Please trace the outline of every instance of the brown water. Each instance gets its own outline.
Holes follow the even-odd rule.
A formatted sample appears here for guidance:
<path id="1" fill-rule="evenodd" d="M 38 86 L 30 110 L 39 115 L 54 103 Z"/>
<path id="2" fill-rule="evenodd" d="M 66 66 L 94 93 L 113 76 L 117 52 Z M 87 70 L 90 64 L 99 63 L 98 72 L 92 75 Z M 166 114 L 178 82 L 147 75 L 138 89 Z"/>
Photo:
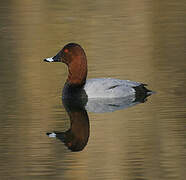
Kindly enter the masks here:
<path id="1" fill-rule="evenodd" d="M 105 1 L 87 1 L 83 0 L 75 1 L 70 0 L 58 1 L 32 1 L 20 0 L 12 1 L 8 0 L 0 2 L 0 125 L 0 179 L 5 180 L 9 179 L 22 180 L 45 180 L 52 179 L 75 180 L 96 179 L 121 180 L 138 179 L 159 180 L 172 179 L 180 180 L 185 179 L 186 155 L 186 10 L 186 0 L 154 1 L 143 0 L 139 1 Z M 49 64 L 42 62 L 43 58 L 53 56 L 68 42 L 76 42 L 82 45 L 87 53 L 89 69 L 88 78 L 99 77 L 111 77 L 148 83 L 150 89 L 158 92 L 148 98 L 147 102 L 125 109 L 113 112 L 98 114 L 90 112 L 88 116 L 90 125 L 90 137 L 87 145 L 81 152 L 72 152 L 59 140 L 49 138 L 46 133 L 54 130 L 59 131 L 66 131 L 70 125 L 69 117 L 61 101 L 61 91 L 67 75 L 67 67 L 63 64 Z"/>

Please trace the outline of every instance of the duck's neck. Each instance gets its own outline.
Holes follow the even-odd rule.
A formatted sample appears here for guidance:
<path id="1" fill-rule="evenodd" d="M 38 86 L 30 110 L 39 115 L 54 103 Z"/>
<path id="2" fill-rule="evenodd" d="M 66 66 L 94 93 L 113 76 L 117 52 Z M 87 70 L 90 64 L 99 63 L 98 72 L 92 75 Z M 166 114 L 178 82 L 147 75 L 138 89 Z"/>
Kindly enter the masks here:
<path id="1" fill-rule="evenodd" d="M 87 63 L 86 58 L 81 59 L 83 58 L 78 56 L 76 60 L 71 62 L 68 66 L 68 70 L 69 72 L 67 80 L 67 83 L 72 84 L 70 85 L 75 85 L 80 86 L 85 84 L 87 75 Z"/>

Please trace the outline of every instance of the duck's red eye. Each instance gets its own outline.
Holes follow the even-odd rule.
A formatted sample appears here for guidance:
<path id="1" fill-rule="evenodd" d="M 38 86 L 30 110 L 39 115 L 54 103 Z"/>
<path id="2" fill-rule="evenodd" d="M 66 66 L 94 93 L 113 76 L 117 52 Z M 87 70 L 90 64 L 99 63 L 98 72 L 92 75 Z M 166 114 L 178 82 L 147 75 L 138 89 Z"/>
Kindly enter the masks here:
<path id="1" fill-rule="evenodd" d="M 64 52 L 67 53 L 70 51 L 68 49 L 64 49 Z"/>

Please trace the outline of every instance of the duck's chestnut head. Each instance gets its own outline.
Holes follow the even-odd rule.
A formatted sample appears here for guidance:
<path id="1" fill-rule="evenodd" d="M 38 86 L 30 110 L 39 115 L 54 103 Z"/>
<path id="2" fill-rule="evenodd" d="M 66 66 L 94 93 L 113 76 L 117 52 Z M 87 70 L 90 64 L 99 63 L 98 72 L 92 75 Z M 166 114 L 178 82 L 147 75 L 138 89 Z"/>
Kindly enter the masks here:
<path id="1" fill-rule="evenodd" d="M 87 62 L 86 55 L 83 49 L 79 44 L 74 43 L 70 43 L 66 45 L 65 45 L 62 50 L 53 57 L 44 59 L 44 61 L 49 62 L 61 62 L 65 63 L 68 67 L 69 72 L 68 76 L 67 81 L 69 84 L 79 85 L 83 85 L 85 83 L 87 75 Z"/>
<path id="2" fill-rule="evenodd" d="M 65 45 L 62 50 L 57 53 L 54 57 L 44 59 L 44 61 L 49 62 L 62 62 L 68 65 L 72 63 L 71 62 L 80 60 L 79 61 L 83 60 L 82 61 L 86 60 L 86 56 L 84 51 L 82 47 L 78 44 L 74 43 L 70 43 L 66 45 Z"/>

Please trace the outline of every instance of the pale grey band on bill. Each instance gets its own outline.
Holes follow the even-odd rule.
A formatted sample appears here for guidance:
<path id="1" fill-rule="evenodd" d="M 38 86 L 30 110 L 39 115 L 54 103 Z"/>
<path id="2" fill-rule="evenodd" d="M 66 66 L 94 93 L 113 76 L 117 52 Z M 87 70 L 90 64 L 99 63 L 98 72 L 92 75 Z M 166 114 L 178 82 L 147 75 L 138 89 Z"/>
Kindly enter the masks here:
<path id="1" fill-rule="evenodd" d="M 50 58 L 46 58 L 45 61 L 49 62 L 53 62 L 54 60 L 52 57 Z"/>

